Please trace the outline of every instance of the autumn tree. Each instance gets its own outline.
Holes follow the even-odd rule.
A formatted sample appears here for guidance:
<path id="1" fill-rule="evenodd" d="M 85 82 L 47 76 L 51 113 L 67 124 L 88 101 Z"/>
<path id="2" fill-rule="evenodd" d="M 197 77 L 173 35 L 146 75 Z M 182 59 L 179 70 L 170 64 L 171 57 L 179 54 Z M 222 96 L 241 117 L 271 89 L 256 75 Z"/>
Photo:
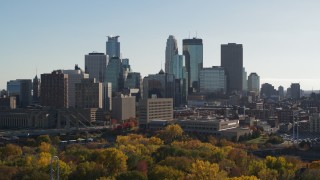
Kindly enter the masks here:
<path id="1" fill-rule="evenodd" d="M 97 160 L 101 162 L 106 170 L 108 171 L 106 172 L 112 176 L 115 176 L 123 172 L 126 172 L 127 170 L 127 166 L 126 162 L 128 158 L 123 152 L 115 148 L 106 148 L 108 149 L 101 150 L 99 154 L 98 153 L 98 158 Z"/>
<path id="2" fill-rule="evenodd" d="M 226 172 L 219 172 L 219 165 L 215 163 L 211 163 L 207 161 L 197 160 L 195 160 L 197 161 L 190 166 L 192 166 L 190 172 L 187 177 L 187 179 L 194 180 L 202 179 L 202 180 L 221 179 L 225 178 L 227 176 Z"/>
<path id="3" fill-rule="evenodd" d="M 181 127 L 179 127 L 181 126 L 177 124 L 174 124 L 166 126 L 164 130 L 160 131 L 158 135 L 165 143 L 170 143 L 176 140 L 180 140 L 181 139 L 183 135 L 183 131 Z"/>
<path id="4" fill-rule="evenodd" d="M 171 167 L 156 165 L 151 171 L 148 176 L 148 179 L 157 180 L 169 179 L 180 180 L 184 179 L 185 176 L 183 172 L 178 170 Z"/>

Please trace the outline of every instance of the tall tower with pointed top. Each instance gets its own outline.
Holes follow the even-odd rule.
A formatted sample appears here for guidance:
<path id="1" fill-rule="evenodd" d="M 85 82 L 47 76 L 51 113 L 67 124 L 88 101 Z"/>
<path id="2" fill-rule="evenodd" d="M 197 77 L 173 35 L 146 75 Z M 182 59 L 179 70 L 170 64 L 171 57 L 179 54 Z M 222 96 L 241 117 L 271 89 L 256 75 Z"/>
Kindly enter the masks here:
<path id="1" fill-rule="evenodd" d="M 165 54 L 165 72 L 171 74 L 173 73 L 172 60 L 173 62 L 174 56 L 178 54 L 178 50 L 177 41 L 173 35 L 170 35 L 167 40 Z"/>
<path id="2" fill-rule="evenodd" d="M 37 74 L 33 80 L 33 103 L 39 103 L 40 101 L 39 96 L 40 98 L 40 80 L 37 76 Z"/>

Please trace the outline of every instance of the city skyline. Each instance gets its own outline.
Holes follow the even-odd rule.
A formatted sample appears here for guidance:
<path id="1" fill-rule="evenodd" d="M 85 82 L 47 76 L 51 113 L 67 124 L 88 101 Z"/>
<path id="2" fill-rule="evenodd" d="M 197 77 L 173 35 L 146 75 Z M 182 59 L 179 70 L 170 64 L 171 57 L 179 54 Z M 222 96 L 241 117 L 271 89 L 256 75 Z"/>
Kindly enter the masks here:
<path id="1" fill-rule="evenodd" d="M 300 83 L 302 89 L 309 90 L 320 90 L 320 82 L 318 78 L 317 67 L 320 54 L 317 50 L 317 43 L 320 39 L 317 33 L 320 28 L 317 18 L 320 14 L 316 9 L 320 3 L 316 1 L 300 2 L 302 1 L 284 1 L 252 2 L 247 1 L 237 2 L 213 2 L 209 1 L 199 4 L 194 1 L 158 2 L 140 1 L 141 3 L 126 1 L 117 2 L 107 1 L 99 1 L 87 3 L 78 0 L 75 7 L 75 1 L 65 2 L 41 2 L 37 1 L 19 2 L 2 2 L 0 9 L 0 21 L 3 25 L 0 36 L 0 56 L 1 64 L 0 89 L 6 89 L 7 81 L 18 79 L 33 79 L 36 74 L 50 73 L 54 70 L 61 69 L 72 69 L 76 63 L 84 70 L 84 56 L 94 51 L 105 53 L 105 45 L 108 35 L 119 35 L 119 42 L 121 42 L 121 54 L 123 58 L 129 58 L 133 71 L 141 73 L 142 77 L 159 72 L 160 68 L 164 69 L 166 40 L 170 34 L 176 37 L 179 51 L 182 55 L 182 40 L 196 36 L 203 39 L 203 67 L 220 66 L 220 44 L 235 43 L 243 45 L 243 64 L 248 74 L 255 72 L 260 76 L 261 84 L 267 82 L 277 87 L 281 85 L 287 88 L 293 83 Z M 189 13 L 194 8 L 200 13 Z M 120 11 L 126 13 L 114 13 Z"/>

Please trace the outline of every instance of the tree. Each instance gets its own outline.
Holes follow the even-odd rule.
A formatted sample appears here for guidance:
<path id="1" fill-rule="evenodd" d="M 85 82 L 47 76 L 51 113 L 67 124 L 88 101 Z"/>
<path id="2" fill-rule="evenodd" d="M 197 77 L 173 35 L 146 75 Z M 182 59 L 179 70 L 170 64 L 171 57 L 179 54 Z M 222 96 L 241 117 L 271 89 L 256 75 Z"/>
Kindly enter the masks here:
<path id="1" fill-rule="evenodd" d="M 182 138 L 183 132 L 182 128 L 177 124 L 174 124 L 166 126 L 164 130 L 160 131 L 158 135 L 165 143 L 170 143 L 174 141 L 174 140 L 178 140 Z"/>
<path id="2" fill-rule="evenodd" d="M 219 173 L 219 165 L 215 163 L 211 163 L 207 161 L 197 160 L 195 160 L 197 161 L 190 166 L 192 166 L 190 172 L 187 177 L 188 179 L 197 180 L 199 179 L 206 180 L 216 179 L 225 178 L 226 174 L 224 173 Z"/>
<path id="3" fill-rule="evenodd" d="M 130 171 L 122 173 L 116 177 L 116 180 L 147 180 L 147 177 L 140 172 L 136 171 Z"/>
<path id="4" fill-rule="evenodd" d="M 104 168 L 106 168 L 108 174 L 115 176 L 123 172 L 126 172 L 127 170 L 127 166 L 126 162 L 128 158 L 123 152 L 115 148 L 108 148 L 106 149 L 101 151 L 100 156 L 99 154 L 98 160 L 101 161 L 104 166 Z"/>
<path id="5" fill-rule="evenodd" d="M 171 179 L 180 180 L 184 179 L 184 175 L 185 176 L 183 172 L 175 169 L 171 167 L 156 165 L 151 171 L 148 176 L 148 179 L 156 180 Z"/>
<path id="6" fill-rule="evenodd" d="M 3 159 L 5 158 L 7 158 L 5 159 L 10 158 L 8 159 L 18 157 L 22 155 L 22 150 L 19 146 L 12 144 L 7 144 L 4 148 L 2 152 Z"/>
<path id="7" fill-rule="evenodd" d="M 49 135 L 41 135 L 37 137 L 37 144 L 39 145 L 42 143 L 40 142 L 45 142 L 50 144 L 51 143 L 51 139 L 50 139 Z"/>
<path id="8" fill-rule="evenodd" d="M 227 178 L 227 180 L 257 180 L 259 179 L 255 176 L 241 176 L 239 177 Z"/>

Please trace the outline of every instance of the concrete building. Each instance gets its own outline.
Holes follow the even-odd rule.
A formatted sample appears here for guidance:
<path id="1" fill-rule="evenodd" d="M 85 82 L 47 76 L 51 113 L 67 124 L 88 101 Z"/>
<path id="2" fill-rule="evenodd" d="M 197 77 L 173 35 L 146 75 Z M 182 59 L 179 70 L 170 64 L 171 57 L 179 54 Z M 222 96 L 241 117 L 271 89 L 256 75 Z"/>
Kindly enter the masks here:
<path id="1" fill-rule="evenodd" d="M 95 82 L 95 79 L 90 79 L 92 78 L 88 79 L 83 79 L 82 78 L 81 83 L 76 83 L 75 86 L 75 108 L 83 108 L 81 109 L 88 108 L 99 108 L 103 109 L 104 108 L 103 103 L 104 98 L 103 93 L 103 83 L 99 83 Z"/>
<path id="2" fill-rule="evenodd" d="M 202 39 L 192 38 L 194 39 L 183 39 L 183 54 L 185 57 L 186 69 L 188 73 L 188 83 L 189 89 L 188 93 L 199 92 L 199 73 L 200 71 L 203 67 L 203 46 Z"/>
<path id="3" fill-rule="evenodd" d="M 50 74 L 41 74 L 41 95 L 40 102 L 42 106 L 49 106 L 57 108 L 67 108 L 69 107 L 68 102 L 68 76 L 67 74 L 63 74 L 61 70 L 56 70 L 58 71 L 54 71 Z"/>
<path id="4" fill-rule="evenodd" d="M 157 98 L 175 98 L 175 78 L 173 74 L 164 73 L 163 70 L 159 70 L 161 71 L 157 74 L 153 74 L 149 75 L 143 79 L 143 98 L 146 99 L 150 98 L 154 95 L 156 95 Z"/>
<path id="5" fill-rule="evenodd" d="M 112 57 L 109 62 L 108 67 L 107 65 L 106 71 L 105 82 L 108 82 L 112 84 L 112 91 L 113 93 L 121 91 L 123 88 L 124 81 L 123 76 L 123 70 L 121 61 L 122 60 L 117 57 Z"/>
<path id="6" fill-rule="evenodd" d="M 258 97 L 260 90 L 260 78 L 257 73 L 253 72 L 254 73 L 250 73 L 250 75 L 248 77 L 248 91 L 252 92 L 256 92 L 255 93 Z"/>
<path id="7" fill-rule="evenodd" d="M 81 71 L 83 70 L 61 70 L 62 73 L 68 75 L 68 103 L 69 107 L 76 107 L 75 96 L 75 86 L 77 83 L 81 83 L 82 79 L 88 79 L 90 75 L 85 73 Z"/>
<path id="8" fill-rule="evenodd" d="M 301 93 L 300 84 L 298 83 L 292 83 L 290 87 L 291 87 L 291 98 L 296 99 L 300 99 L 301 95 Z"/>
<path id="9" fill-rule="evenodd" d="M 136 116 L 136 111 L 135 96 L 124 96 L 122 95 L 118 97 L 114 97 L 112 101 L 112 108 L 113 106 L 112 113 L 112 118 L 118 120 L 122 121 L 127 120 L 130 118 L 135 118 Z"/>
<path id="10" fill-rule="evenodd" d="M 225 71 L 222 67 L 214 66 L 211 68 L 204 68 L 201 70 L 200 71 L 200 92 L 203 93 L 221 93 L 225 94 L 226 92 L 226 81 L 227 77 L 226 76 Z"/>
<path id="11" fill-rule="evenodd" d="M 150 121 L 155 119 L 160 120 L 167 120 L 169 121 L 173 120 L 173 99 L 171 98 L 146 98 L 141 101 L 139 106 L 140 110 L 139 125 L 140 128 L 147 128 Z"/>
<path id="12" fill-rule="evenodd" d="M 89 74 L 90 78 L 95 78 L 97 82 L 105 82 L 106 69 L 108 62 L 108 56 L 103 53 L 100 53 L 94 52 L 92 53 L 87 54 L 89 55 L 85 55 L 85 73 Z"/>
<path id="13" fill-rule="evenodd" d="M 30 79 L 18 79 L 16 80 L 11 80 L 7 82 L 7 89 L 8 95 L 9 97 L 14 96 L 16 96 L 17 106 L 21 108 L 27 107 L 28 106 L 32 104 L 32 80 Z"/>
<path id="14" fill-rule="evenodd" d="M 175 57 L 178 53 L 178 50 L 177 41 L 173 35 L 170 35 L 167 40 L 166 44 L 165 57 L 165 72 L 171 74 L 173 74 L 173 66 L 172 68 L 173 61 Z"/>
<path id="15" fill-rule="evenodd" d="M 108 58 L 116 57 L 121 58 L 120 55 L 120 41 L 119 43 L 118 38 L 121 36 L 108 36 L 108 41 L 106 43 L 106 54 L 110 57 Z"/>
<path id="16" fill-rule="evenodd" d="M 221 66 L 225 69 L 227 77 L 227 91 L 228 93 L 235 92 L 241 92 L 243 89 L 243 49 L 242 44 L 230 43 L 226 44 L 222 44 L 221 47 Z"/>

